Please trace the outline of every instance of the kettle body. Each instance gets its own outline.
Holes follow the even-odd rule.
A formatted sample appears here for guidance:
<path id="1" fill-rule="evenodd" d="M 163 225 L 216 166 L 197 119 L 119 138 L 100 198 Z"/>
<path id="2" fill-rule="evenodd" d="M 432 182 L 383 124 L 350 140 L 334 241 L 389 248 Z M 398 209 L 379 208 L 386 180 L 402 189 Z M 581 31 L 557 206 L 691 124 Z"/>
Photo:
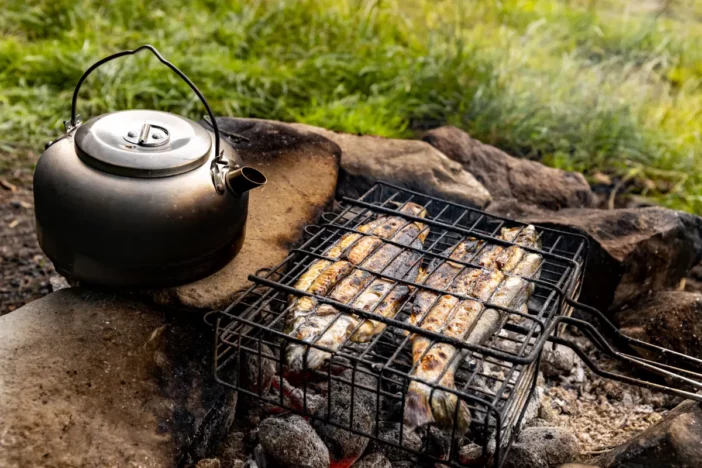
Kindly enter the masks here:
<path id="1" fill-rule="evenodd" d="M 212 130 L 183 117 L 163 112 L 147 110 L 128 110 L 99 116 L 82 123 L 76 119 L 75 107 L 65 135 L 48 145 L 37 164 L 34 175 L 35 218 L 39 244 L 61 274 L 74 281 L 122 287 L 160 287 L 185 283 L 204 277 L 221 268 L 238 253 L 244 241 L 250 189 L 265 183 L 265 177 L 253 168 L 244 167 L 236 151 L 219 137 L 215 119 L 203 98 L 211 118 Z"/>

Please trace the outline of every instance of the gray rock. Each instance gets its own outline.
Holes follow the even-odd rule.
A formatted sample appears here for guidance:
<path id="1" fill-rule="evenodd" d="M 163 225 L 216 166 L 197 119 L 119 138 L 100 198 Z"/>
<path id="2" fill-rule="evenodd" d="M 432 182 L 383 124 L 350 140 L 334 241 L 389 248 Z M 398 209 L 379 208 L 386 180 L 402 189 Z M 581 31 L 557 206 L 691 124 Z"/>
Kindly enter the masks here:
<path id="1" fill-rule="evenodd" d="M 596 464 L 604 468 L 626 467 L 647 468 L 656 468 L 664 466 L 668 468 L 698 468 L 702 459 L 702 408 L 699 403 L 685 401 L 673 410 L 661 421 L 631 440 L 595 460 Z"/>
<path id="2" fill-rule="evenodd" d="M 530 427 L 522 430 L 516 442 L 508 454 L 504 467 L 523 468 L 546 468 L 570 462 L 576 459 L 580 452 L 579 444 L 576 437 L 568 430 L 558 427 Z"/>
<path id="3" fill-rule="evenodd" d="M 226 434 L 234 416 L 235 394 L 214 381 L 211 362 L 212 332 L 199 317 L 189 313 L 164 312 L 155 307 L 111 293 L 71 288 L 53 293 L 0 318 L 0 426 L 3 448 L 0 452 L 0 466 L 123 466 L 168 467 L 191 463 L 208 455 Z"/>
<path id="4" fill-rule="evenodd" d="M 315 409 L 314 416 L 322 420 L 314 419 L 312 424 L 329 450 L 330 459 L 334 462 L 353 463 L 362 455 L 368 444 L 368 438 L 323 422 L 328 421 L 350 428 L 351 419 L 353 413 L 353 429 L 362 433 L 373 434 L 376 405 L 376 398 L 373 392 L 359 388 L 363 386 L 376 389 L 376 378 L 361 371 L 357 371 L 354 378 L 350 369 L 343 372 L 339 377 L 349 382 L 355 381 L 354 397 L 352 401 L 351 396 L 352 384 L 333 380 L 331 386 L 331 412 L 328 412 L 328 406 L 326 397 L 321 401 L 321 405 Z"/>
<path id="5" fill-rule="evenodd" d="M 253 119 L 218 118 L 221 129 L 229 133 L 244 136 L 248 140 L 235 140 L 225 137 L 238 151 L 246 164 L 262 171 L 269 180 L 266 185 L 251 192 L 245 242 L 239 254 L 221 270 L 199 281 L 171 288 L 149 291 L 149 295 L 159 303 L 185 306 L 200 309 L 218 309 L 230 302 L 233 293 L 249 286 L 248 276 L 261 268 L 274 266 L 287 256 L 289 248 L 301 239 L 305 225 L 314 223 L 323 209 L 333 201 L 337 183 L 339 162 L 341 151 L 336 144 L 317 134 L 301 130 L 284 123 Z"/>
<path id="6" fill-rule="evenodd" d="M 611 210 L 581 209 L 566 209 L 556 212 L 545 211 L 513 200 L 496 200 L 487 210 L 493 213 L 547 226 L 586 234 L 591 237 L 590 252 L 580 300 L 601 310 L 616 309 L 637 297 L 648 292 L 677 288 L 692 266 L 698 262 L 702 253 L 702 218 L 689 214 L 659 207 Z"/>
<path id="7" fill-rule="evenodd" d="M 391 462 L 383 455 L 379 453 L 373 453 L 366 456 L 362 459 L 356 463 L 352 465 L 355 468 L 392 468 Z"/>
<path id="8" fill-rule="evenodd" d="M 561 345 L 556 345 L 555 347 L 548 345 L 543 348 L 542 358 L 540 362 L 540 369 L 546 377 L 556 377 L 560 375 L 569 375 L 575 366 L 576 364 L 576 357 L 575 352 L 571 349 Z"/>
<path id="9" fill-rule="evenodd" d="M 451 159 L 462 164 L 463 168 L 475 176 L 478 181 L 484 185 L 494 198 L 513 198 L 528 203 L 551 209 L 558 209 L 568 207 L 593 207 L 594 197 L 589 185 L 582 174 L 551 168 L 535 161 L 515 158 L 500 150 L 472 138 L 466 133 L 455 127 L 447 126 L 428 131 L 422 138 Z"/>
<path id="10" fill-rule="evenodd" d="M 262 450 L 266 460 L 266 466 L 284 468 L 328 468 L 330 463 L 329 454 L 326 446 L 305 419 L 296 414 L 285 419 L 269 418 L 261 422 L 259 430 L 259 438 Z"/>
<path id="11" fill-rule="evenodd" d="M 427 143 L 416 140 L 389 139 L 375 136 L 360 136 L 343 133 L 338 133 L 317 127 L 295 124 L 294 127 L 318 133 L 338 144 L 342 151 L 341 170 L 338 191 L 340 196 L 358 197 L 368 190 L 375 182 L 380 180 L 442 198 L 476 207 L 484 207 L 491 201 L 491 195 L 479 181 L 469 172 Z"/>
<path id="12" fill-rule="evenodd" d="M 626 309 L 616 312 L 614 318 L 621 331 L 630 336 L 667 348 L 696 357 L 702 357 L 702 294 L 680 291 L 659 291 L 640 299 L 629 305 Z M 647 350 L 641 349 L 642 354 L 648 355 Z"/>

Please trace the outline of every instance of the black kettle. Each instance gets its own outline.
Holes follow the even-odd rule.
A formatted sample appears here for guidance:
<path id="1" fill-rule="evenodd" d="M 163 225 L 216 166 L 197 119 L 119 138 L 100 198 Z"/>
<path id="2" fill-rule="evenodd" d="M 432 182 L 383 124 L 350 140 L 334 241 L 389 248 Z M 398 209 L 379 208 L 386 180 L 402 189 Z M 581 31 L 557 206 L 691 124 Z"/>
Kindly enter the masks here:
<path id="1" fill-rule="evenodd" d="M 170 286 L 196 280 L 221 268 L 237 254 L 244 242 L 249 190 L 265 184 L 266 177 L 254 168 L 244 166 L 237 152 L 221 139 L 217 122 L 205 98 L 195 85 L 175 66 L 163 58 L 153 46 L 145 45 L 136 49 L 116 53 L 95 63 L 81 77 L 73 93 L 71 119 L 65 122 L 65 134 L 47 145 L 37 164 L 34 176 L 34 193 L 37 234 L 40 246 L 61 274 L 72 280 L 113 286 L 150 287 Z M 76 109 L 77 99 L 82 84 L 89 74 L 102 64 L 120 57 L 137 53 L 147 49 L 186 82 L 203 103 L 211 123 L 211 131 L 186 117 L 154 110 L 127 110 L 105 114 L 80 122 Z"/>

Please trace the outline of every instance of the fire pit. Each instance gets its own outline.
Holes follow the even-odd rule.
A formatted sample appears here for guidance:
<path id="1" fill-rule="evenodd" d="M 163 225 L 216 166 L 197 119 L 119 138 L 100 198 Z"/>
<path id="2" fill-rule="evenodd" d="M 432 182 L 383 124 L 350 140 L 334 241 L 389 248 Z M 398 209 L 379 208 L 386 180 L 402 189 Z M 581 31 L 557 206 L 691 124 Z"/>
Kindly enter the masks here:
<path id="1" fill-rule="evenodd" d="M 533 227 L 415 192 L 382 183 L 375 186 L 358 199 L 343 198 L 335 212 L 323 214 L 323 224 L 306 228 L 309 239 L 278 265 L 250 276 L 254 286 L 236 296 L 230 306 L 208 317 L 216 317 L 215 376 L 222 383 L 265 402 L 271 408 L 290 410 L 318 422 L 322 427 L 339 428 L 366 439 L 375 440 L 429 460 L 456 467 L 486 464 L 501 466 L 518 433 L 536 382 L 540 357 L 545 344 L 550 341 L 571 347 L 597 374 L 702 401 L 702 396 L 650 380 L 640 380 L 604 371 L 572 342 L 558 336 L 564 326 L 576 327 L 607 355 L 665 376 L 686 385 L 701 388 L 700 376 L 674 367 L 669 360 L 663 365 L 614 348 L 590 322 L 571 317 L 574 309 L 594 316 L 604 332 L 613 334 L 615 344 L 627 347 L 634 345 L 676 360 L 675 364 L 700 365 L 702 361 L 623 336 L 599 311 L 576 303 L 589 249 L 586 237 L 537 226 L 538 242 L 534 248 L 519 241 L 519 234 Z M 415 253 L 416 263 L 426 274 L 416 278 L 399 277 L 356 264 L 355 269 L 409 290 L 396 316 L 384 317 L 342 301 L 295 287 L 301 276 L 317 261 L 336 261 L 327 252 L 346 234 L 365 235 L 363 226 L 382 216 L 402 219 L 406 225 L 420 222 L 425 238 L 422 244 L 384 239 L 384 244 L 397 246 L 395 258 L 405 252 Z M 481 250 L 495 246 L 518 248 L 541 259 L 535 272 L 519 279 L 530 293 L 524 304 L 499 304 L 491 298 L 484 301 L 446 287 L 436 288 L 426 279 L 441 265 L 449 262 L 465 270 L 485 270 L 478 260 Z M 412 320 L 412 305 L 422 293 L 478 302 L 479 311 L 468 334 L 491 313 L 500 319 L 480 341 L 454 339 Z M 428 389 L 430 401 L 442 393 L 458 400 L 451 424 L 407 429 L 404 416 L 408 403 L 408 387 L 422 384 Z M 332 306 L 339 313 L 316 338 L 303 340 L 284 330 L 286 317 L 296 298 L 312 297 L 318 304 Z M 437 379 L 428 380 L 418 375 L 411 342 L 419 338 L 428 341 L 428 350 L 441 343 L 458 350 L 450 362 L 456 365 L 454 387 L 444 385 L 445 368 Z M 351 316 L 381 324 L 380 331 L 363 344 L 346 338 L 332 346 L 318 341 L 341 319 Z M 447 256 L 456 246 L 468 241 L 480 241 L 481 247 L 471 258 L 460 260 Z M 289 346 L 305 346 L 302 368 L 291 371 L 285 358 Z M 321 368 L 309 369 L 307 358 L 312 351 L 329 357 Z M 423 207 L 427 213 L 420 217 L 401 208 L 411 203 Z M 461 428 L 458 412 L 465 408 L 470 412 L 470 426 Z M 505 229 L 516 234 L 506 240 Z M 459 450 L 468 445 L 478 450 Z"/>

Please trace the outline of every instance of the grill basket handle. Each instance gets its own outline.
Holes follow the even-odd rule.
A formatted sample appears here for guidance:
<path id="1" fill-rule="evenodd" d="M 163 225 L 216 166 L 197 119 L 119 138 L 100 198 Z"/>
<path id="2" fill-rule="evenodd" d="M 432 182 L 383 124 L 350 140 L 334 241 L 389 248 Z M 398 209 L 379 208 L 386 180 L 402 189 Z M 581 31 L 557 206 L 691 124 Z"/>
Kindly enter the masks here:
<path id="1" fill-rule="evenodd" d="M 613 359 L 630 364 L 636 367 L 679 382 L 687 386 L 693 387 L 698 390 L 702 390 L 702 360 L 676 351 L 658 346 L 623 334 L 602 312 L 597 309 L 566 298 L 566 302 L 571 306 L 598 319 L 604 332 L 612 336 L 615 342 L 623 343 L 630 348 L 639 347 L 653 352 L 658 356 L 658 360 L 648 359 L 633 353 L 621 351 L 608 342 L 600 330 L 591 323 L 587 321 L 568 316 L 557 316 L 551 328 L 552 331 L 560 324 L 572 326 L 582 332 L 599 351 Z M 548 339 L 553 343 L 565 346 L 573 350 L 578 356 L 594 373 L 603 377 L 620 381 L 636 386 L 643 387 L 684 398 L 702 402 L 702 394 L 692 392 L 658 383 L 647 377 L 635 378 L 618 373 L 603 369 L 594 361 L 574 342 L 552 334 Z M 663 362 L 665 357 L 674 358 L 688 366 L 700 370 L 698 372 L 675 366 Z"/>

